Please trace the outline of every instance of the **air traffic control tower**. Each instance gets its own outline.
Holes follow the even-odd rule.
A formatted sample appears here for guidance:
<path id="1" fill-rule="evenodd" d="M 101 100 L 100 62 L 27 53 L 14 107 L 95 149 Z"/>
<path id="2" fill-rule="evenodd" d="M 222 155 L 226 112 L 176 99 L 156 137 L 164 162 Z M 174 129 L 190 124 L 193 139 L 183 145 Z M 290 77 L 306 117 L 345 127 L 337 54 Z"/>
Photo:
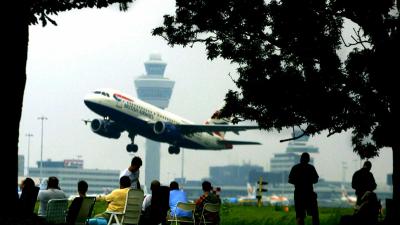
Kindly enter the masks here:
<path id="1" fill-rule="evenodd" d="M 163 62 L 160 54 L 151 54 L 149 60 L 144 63 L 146 72 L 146 74 L 139 77 L 135 80 L 135 84 L 138 97 L 142 100 L 158 107 L 164 109 L 168 106 L 169 102 L 175 82 L 165 77 L 164 78 L 164 74 L 167 63 Z M 150 188 L 151 181 L 155 179 L 160 180 L 160 143 L 147 139 L 146 142 L 145 167 L 145 185 Z"/>

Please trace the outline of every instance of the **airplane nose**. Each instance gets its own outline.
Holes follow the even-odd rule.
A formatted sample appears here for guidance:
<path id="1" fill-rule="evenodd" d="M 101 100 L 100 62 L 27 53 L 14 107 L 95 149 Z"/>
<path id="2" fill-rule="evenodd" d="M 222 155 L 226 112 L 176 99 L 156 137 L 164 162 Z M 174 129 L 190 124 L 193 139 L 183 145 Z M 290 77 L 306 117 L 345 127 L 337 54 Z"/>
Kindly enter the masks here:
<path id="1" fill-rule="evenodd" d="M 93 94 L 89 94 L 84 97 L 84 102 L 86 106 L 91 107 L 89 106 L 93 104 L 94 102 L 95 104 L 95 96 L 94 98 Z"/>

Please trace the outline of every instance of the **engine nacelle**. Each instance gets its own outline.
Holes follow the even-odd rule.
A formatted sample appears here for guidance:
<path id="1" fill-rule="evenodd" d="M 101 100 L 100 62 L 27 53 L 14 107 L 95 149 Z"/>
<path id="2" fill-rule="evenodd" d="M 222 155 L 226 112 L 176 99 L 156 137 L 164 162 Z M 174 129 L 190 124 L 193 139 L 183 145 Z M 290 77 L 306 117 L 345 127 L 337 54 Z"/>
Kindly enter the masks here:
<path id="1" fill-rule="evenodd" d="M 158 135 L 162 135 L 170 139 L 179 139 L 182 137 L 181 133 L 177 127 L 170 123 L 168 123 L 161 121 L 157 121 L 154 125 L 153 129 L 154 133 Z"/>
<path id="2" fill-rule="evenodd" d="M 109 121 L 101 119 L 93 119 L 91 123 L 91 128 L 93 132 L 100 135 L 108 138 L 112 138 L 117 139 L 120 137 L 121 133 L 121 128 L 114 122 Z"/>

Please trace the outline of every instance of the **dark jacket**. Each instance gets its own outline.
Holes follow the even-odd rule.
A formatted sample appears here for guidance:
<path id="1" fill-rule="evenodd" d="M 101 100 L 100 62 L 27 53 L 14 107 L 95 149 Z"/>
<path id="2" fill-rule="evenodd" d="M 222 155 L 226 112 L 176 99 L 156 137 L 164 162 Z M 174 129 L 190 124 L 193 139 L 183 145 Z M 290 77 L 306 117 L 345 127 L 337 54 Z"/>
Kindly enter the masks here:
<path id="1" fill-rule="evenodd" d="M 307 163 L 300 163 L 294 166 L 293 166 L 289 174 L 288 182 L 294 185 L 295 187 L 295 193 L 309 194 L 313 193 L 313 184 L 317 183 L 319 177 L 314 166 Z"/>
<path id="2" fill-rule="evenodd" d="M 362 197 L 366 191 L 372 191 L 376 189 L 377 185 L 374 178 L 372 173 L 367 169 L 365 168 L 361 168 L 361 169 L 357 171 L 353 174 L 352 181 L 352 188 L 355 189 L 355 192 L 358 198 Z"/>

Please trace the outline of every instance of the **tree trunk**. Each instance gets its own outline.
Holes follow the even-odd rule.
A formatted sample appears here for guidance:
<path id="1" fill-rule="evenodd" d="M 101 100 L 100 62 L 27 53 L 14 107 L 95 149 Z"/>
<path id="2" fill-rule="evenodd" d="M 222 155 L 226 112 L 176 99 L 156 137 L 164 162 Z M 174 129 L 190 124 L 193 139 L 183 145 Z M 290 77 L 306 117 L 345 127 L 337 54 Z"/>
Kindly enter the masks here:
<path id="1" fill-rule="evenodd" d="M 393 213 L 393 217 L 394 221 L 400 221 L 400 214 L 399 216 L 400 208 L 400 145 L 398 144 L 392 147 L 393 155 L 393 173 L 392 177 L 393 189 L 393 207 L 394 207 L 392 211 Z"/>
<path id="2" fill-rule="evenodd" d="M 21 116 L 23 99 L 26 80 L 26 68 L 28 44 L 28 37 L 29 29 L 28 20 L 29 10 L 28 1 L 8 1 L 6 8 L 10 13 L 8 15 L 3 35 L 5 38 L 2 49 L 6 50 L 2 54 L 4 64 L 2 74 L 3 93 L 5 104 L 2 108 L 3 118 L 5 121 L 4 134 L 2 134 L 2 140 L 3 148 L 1 152 L 3 161 L 0 165 L 0 171 L 3 171 L 2 194 L 2 202 L 7 205 L 6 209 L 0 211 L 0 218 L 12 217 L 12 215 L 16 211 L 18 196 L 17 190 L 18 176 L 18 149 L 19 125 Z"/>

